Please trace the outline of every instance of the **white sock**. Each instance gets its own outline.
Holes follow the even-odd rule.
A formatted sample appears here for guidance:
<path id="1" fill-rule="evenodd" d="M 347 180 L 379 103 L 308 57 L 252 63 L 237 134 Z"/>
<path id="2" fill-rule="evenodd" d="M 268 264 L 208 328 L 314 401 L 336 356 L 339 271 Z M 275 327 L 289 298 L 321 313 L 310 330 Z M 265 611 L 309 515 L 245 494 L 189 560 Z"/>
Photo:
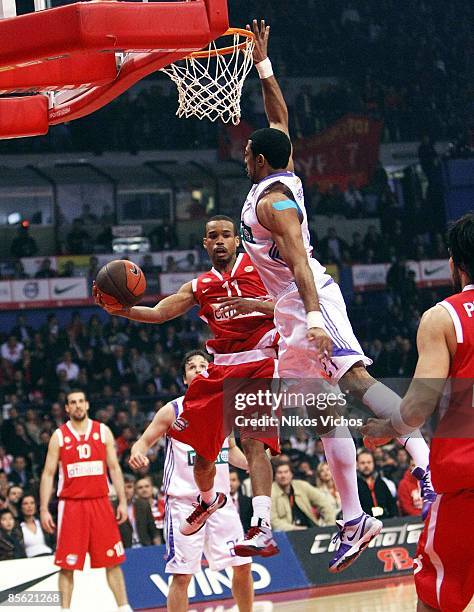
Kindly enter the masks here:
<path id="1" fill-rule="evenodd" d="M 200 491 L 200 497 L 202 501 L 206 504 L 210 505 L 215 499 L 216 498 L 216 494 L 213 487 L 207 491 Z"/>
<path id="2" fill-rule="evenodd" d="M 344 523 L 360 516 L 363 512 L 359 499 L 357 482 L 356 463 L 356 450 L 355 445 L 348 427 L 341 426 L 328 433 L 321 436 L 327 461 L 337 489 L 340 495 Z"/>
<path id="3" fill-rule="evenodd" d="M 264 521 L 266 525 L 270 527 L 271 523 L 271 497 L 262 495 L 259 495 L 252 498 L 253 513 L 253 517 L 260 519 Z"/>
<path id="4" fill-rule="evenodd" d="M 420 431 L 416 430 L 409 438 L 399 439 L 409 454 L 413 459 L 416 465 L 426 471 L 429 465 L 429 448 Z"/>
<path id="5" fill-rule="evenodd" d="M 379 418 L 390 418 L 393 412 L 400 409 L 400 405 L 402 400 L 399 395 L 380 382 L 377 382 L 367 390 L 362 399 L 363 403 Z M 419 430 L 415 430 L 409 437 L 401 437 L 397 439 L 406 449 L 417 465 L 425 470 L 429 463 L 429 448 Z"/>
<path id="6" fill-rule="evenodd" d="M 118 612 L 133 612 L 133 611 L 129 604 L 125 604 L 123 605 L 118 607 Z"/>

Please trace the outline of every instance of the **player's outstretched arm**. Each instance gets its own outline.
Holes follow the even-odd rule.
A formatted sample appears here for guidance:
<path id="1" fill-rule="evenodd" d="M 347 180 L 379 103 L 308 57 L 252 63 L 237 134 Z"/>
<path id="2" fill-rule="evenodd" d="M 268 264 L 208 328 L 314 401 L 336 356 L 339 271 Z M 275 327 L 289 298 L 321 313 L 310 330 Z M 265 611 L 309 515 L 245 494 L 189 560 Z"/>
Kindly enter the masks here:
<path id="1" fill-rule="evenodd" d="M 400 406 L 400 410 L 395 412 L 390 419 L 369 419 L 367 423 L 361 430 L 364 435 L 376 438 L 393 438 L 408 435 L 423 425 L 435 410 L 445 386 L 445 382 L 449 374 L 451 355 L 450 347 L 455 350 L 456 340 L 454 327 L 450 316 L 444 307 L 437 305 L 425 312 L 420 322 L 417 337 L 417 346 L 419 355 L 414 377 L 406 394 Z"/>
<path id="2" fill-rule="evenodd" d="M 54 479 L 59 461 L 60 450 L 58 437 L 55 432 L 49 441 L 48 451 L 40 483 L 40 519 L 42 527 L 47 533 L 53 533 L 56 526 L 49 511 L 49 504 L 53 491 Z"/>
<path id="3" fill-rule="evenodd" d="M 128 516 L 123 475 L 119 464 L 115 447 L 115 443 L 113 435 L 110 429 L 106 427 L 105 445 L 106 447 L 106 461 L 110 476 L 117 495 L 118 501 L 116 516 L 118 523 L 121 524 L 127 520 Z"/>
<path id="4" fill-rule="evenodd" d="M 228 460 L 230 464 L 240 469 L 247 471 L 249 470 L 247 459 L 242 451 L 237 445 L 234 438 L 230 436 L 229 441 L 229 455 Z"/>
<path id="5" fill-rule="evenodd" d="M 136 306 L 126 309 L 117 310 L 106 306 L 102 303 L 100 296 L 100 292 L 94 285 L 94 297 L 96 304 L 100 306 L 110 314 L 127 318 L 139 322 L 160 324 L 183 315 L 197 303 L 192 290 L 192 282 L 188 282 L 181 287 L 176 294 L 171 295 L 158 302 L 154 307 Z"/>
<path id="6" fill-rule="evenodd" d="M 316 286 L 303 241 L 296 203 L 289 200 L 287 195 L 276 190 L 261 198 L 258 204 L 258 216 L 261 224 L 270 230 L 280 256 L 292 271 L 301 298 L 308 316 L 308 339 L 314 342 L 320 357 L 329 356 L 332 352 L 332 342 L 324 327 Z M 285 202 L 289 204 L 286 208 L 273 206 L 278 202 Z"/>
<path id="7" fill-rule="evenodd" d="M 134 444 L 131 449 L 131 453 L 129 461 L 130 466 L 134 469 L 139 469 L 148 465 L 149 461 L 147 455 L 148 451 L 160 438 L 166 434 L 168 430 L 176 419 L 175 411 L 172 403 L 168 403 L 156 413 L 152 421 L 140 437 Z"/>
<path id="8" fill-rule="evenodd" d="M 265 111 L 270 127 L 281 130 L 289 136 L 289 130 L 288 109 L 282 91 L 274 74 L 268 54 L 268 43 L 270 32 L 270 26 L 266 25 L 264 19 L 259 22 L 255 18 L 251 26 L 247 24 L 246 28 L 254 33 L 255 39 L 255 45 L 253 55 L 254 64 L 259 74 Z M 294 167 L 292 157 L 287 168 L 292 171 Z"/>

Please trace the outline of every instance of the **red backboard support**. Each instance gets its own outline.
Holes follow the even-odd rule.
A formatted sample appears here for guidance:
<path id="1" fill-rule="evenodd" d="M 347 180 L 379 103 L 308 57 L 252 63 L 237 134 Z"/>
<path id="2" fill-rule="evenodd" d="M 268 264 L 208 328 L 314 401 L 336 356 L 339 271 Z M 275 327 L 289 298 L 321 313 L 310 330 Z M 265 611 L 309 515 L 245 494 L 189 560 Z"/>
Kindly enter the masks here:
<path id="1" fill-rule="evenodd" d="M 102 107 L 145 76 L 204 47 L 227 31 L 228 25 L 227 0 L 192 0 L 184 2 L 92 2 L 78 3 L 16 17 L 0 20 L 0 93 L 5 94 L 20 92 L 38 93 L 52 91 L 60 92 L 51 96 L 46 118 L 49 125 L 65 122 L 84 116 Z M 7 112 L 4 99 L 0 99 L 0 116 Z M 24 136 L 20 120 L 16 136 Z M 15 98 L 17 105 L 25 104 L 25 98 Z M 2 133 L 0 126 L 0 138 L 13 137 Z M 9 133 L 15 132 L 11 124 Z"/>

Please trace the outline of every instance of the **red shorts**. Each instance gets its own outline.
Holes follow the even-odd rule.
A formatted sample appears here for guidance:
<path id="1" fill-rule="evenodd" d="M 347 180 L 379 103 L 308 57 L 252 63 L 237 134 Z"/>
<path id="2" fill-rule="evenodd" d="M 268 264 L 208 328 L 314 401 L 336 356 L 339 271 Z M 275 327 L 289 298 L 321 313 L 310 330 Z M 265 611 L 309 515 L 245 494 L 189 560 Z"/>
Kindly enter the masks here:
<path id="1" fill-rule="evenodd" d="M 474 595 L 474 533 L 469 521 L 474 515 L 474 491 L 466 490 L 455 493 L 440 494 L 433 504 L 418 544 L 417 557 L 414 562 L 415 583 L 419 599 L 432 608 L 446 612 L 460 612 L 466 608 Z"/>
<path id="2" fill-rule="evenodd" d="M 64 569 L 73 570 L 83 570 L 85 555 L 89 552 L 92 568 L 112 567 L 125 561 L 124 549 L 112 507 L 108 497 L 86 499 L 60 499 L 58 510 L 58 529 L 57 548 L 54 563 Z"/>
<path id="3" fill-rule="evenodd" d="M 259 412 L 255 408 L 236 413 L 235 404 L 232 400 L 236 393 L 247 394 L 263 387 L 270 386 L 275 373 L 275 358 L 266 358 L 261 360 L 235 365 L 209 365 L 206 375 L 197 376 L 190 385 L 185 395 L 183 412 L 167 433 L 172 437 L 191 446 L 197 454 L 214 462 L 222 448 L 225 439 L 234 428 L 236 416 L 249 416 Z M 274 425 L 265 427 L 237 427 L 241 439 L 250 438 L 263 442 L 275 455 L 280 453 L 278 427 Z M 251 384 L 251 379 L 255 379 L 255 385 Z"/>

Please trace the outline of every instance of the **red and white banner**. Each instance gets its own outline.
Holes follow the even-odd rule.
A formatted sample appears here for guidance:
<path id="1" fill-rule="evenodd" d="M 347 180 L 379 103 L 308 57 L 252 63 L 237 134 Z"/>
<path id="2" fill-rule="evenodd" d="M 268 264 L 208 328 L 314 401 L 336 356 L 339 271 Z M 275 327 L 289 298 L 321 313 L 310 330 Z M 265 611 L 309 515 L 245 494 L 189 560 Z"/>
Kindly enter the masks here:
<path id="1" fill-rule="evenodd" d="M 82 305 L 90 302 L 86 278 L 73 278 L 39 279 L 8 281 L 0 281 L 0 307 L 5 309 L 54 307 Z"/>
<path id="2" fill-rule="evenodd" d="M 374 171 L 378 160 L 381 134 L 382 130 L 382 122 L 371 119 L 367 117 L 351 114 L 343 117 L 334 124 L 315 136 L 300 139 L 294 142 L 294 154 L 296 170 L 299 175 L 305 177 L 307 184 L 317 183 L 321 190 L 325 191 L 333 184 L 338 184 L 344 191 L 351 180 L 357 187 L 366 185 Z"/>
<path id="3" fill-rule="evenodd" d="M 448 260 L 426 260 L 421 262 L 411 261 L 407 261 L 407 268 L 415 273 L 415 281 L 418 287 L 432 287 L 449 285 L 451 282 L 451 275 Z M 357 265 L 352 266 L 352 271 L 353 289 L 356 291 L 364 291 L 382 289 L 386 288 L 386 280 L 387 274 L 391 266 L 389 263 Z"/>

